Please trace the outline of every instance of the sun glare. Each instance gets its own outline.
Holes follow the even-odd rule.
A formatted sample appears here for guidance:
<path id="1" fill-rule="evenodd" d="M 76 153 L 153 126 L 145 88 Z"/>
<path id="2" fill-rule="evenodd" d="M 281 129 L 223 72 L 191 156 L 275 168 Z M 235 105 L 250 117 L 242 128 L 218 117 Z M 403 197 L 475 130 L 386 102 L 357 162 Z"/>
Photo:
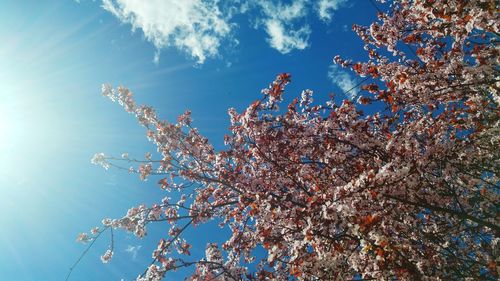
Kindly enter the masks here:
<path id="1" fill-rule="evenodd" d="M 9 115 L 5 108 L 0 103 L 0 152 L 4 153 L 4 150 L 8 148 L 9 132 L 9 125 L 10 119 L 9 121 L 8 115 Z"/>

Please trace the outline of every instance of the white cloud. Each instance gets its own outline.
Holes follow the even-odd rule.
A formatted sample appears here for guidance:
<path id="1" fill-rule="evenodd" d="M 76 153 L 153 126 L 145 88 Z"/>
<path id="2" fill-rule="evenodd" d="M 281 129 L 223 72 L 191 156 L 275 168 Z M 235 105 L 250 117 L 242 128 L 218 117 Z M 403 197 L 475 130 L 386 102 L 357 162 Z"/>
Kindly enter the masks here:
<path id="1" fill-rule="evenodd" d="M 347 3 L 348 0 L 320 0 L 317 5 L 317 7 L 316 7 L 319 18 L 325 22 L 329 23 L 332 19 L 334 11 L 338 10 L 340 8 Z"/>
<path id="2" fill-rule="evenodd" d="M 267 41 L 271 47 L 284 54 L 296 50 L 302 50 L 308 48 L 311 29 L 307 23 L 309 14 L 315 14 L 326 23 L 331 21 L 333 13 L 349 0 L 321 0 L 317 1 L 301 0 L 233 0 L 229 1 L 213 0 L 102 0 L 102 7 L 115 16 L 122 22 L 132 25 L 132 30 L 142 30 L 146 39 L 154 44 L 157 49 L 153 61 L 158 64 L 161 48 L 174 47 L 185 52 L 201 64 L 208 58 L 219 56 L 219 49 L 226 43 L 237 44 L 238 40 L 234 39 L 232 29 L 237 25 L 229 21 L 236 15 L 258 12 L 250 17 L 255 19 L 255 28 L 263 28 L 268 36 Z"/>
<path id="3" fill-rule="evenodd" d="M 266 27 L 266 31 L 270 37 L 268 40 L 271 47 L 275 49 L 284 54 L 296 49 L 302 50 L 308 47 L 308 38 L 311 31 L 307 25 L 297 30 L 290 30 L 286 31 L 286 26 L 284 26 L 283 22 L 278 20 L 270 19 L 265 22 Z"/>
<path id="4" fill-rule="evenodd" d="M 133 260 L 135 260 L 137 256 L 138 252 L 142 247 L 141 245 L 134 246 L 130 245 L 129 244 L 125 250 L 127 252 L 131 254 Z"/>
<path id="5" fill-rule="evenodd" d="M 359 91 L 357 86 L 357 82 L 353 79 L 349 73 L 343 70 L 337 65 L 331 65 L 329 70 L 328 75 L 334 85 L 338 86 L 349 99 L 353 100 L 358 95 Z"/>
<path id="6" fill-rule="evenodd" d="M 269 36 L 268 41 L 271 47 L 284 54 L 296 49 L 301 50 L 307 48 L 309 45 L 308 41 L 311 30 L 307 24 L 303 24 L 297 27 L 297 22 L 301 23 L 306 17 L 308 12 L 308 8 L 305 0 L 297 0 L 287 5 L 281 2 L 275 3 L 270 1 L 261 0 L 257 1 L 257 6 L 261 8 L 264 18 L 257 21 L 257 26 L 263 25 L 266 31 Z"/>
<path id="7" fill-rule="evenodd" d="M 158 50 L 169 46 L 173 46 L 186 52 L 192 57 L 196 59 L 198 63 L 203 63 L 207 58 L 216 56 L 223 40 L 230 38 L 231 27 L 227 20 L 217 6 L 218 0 L 150 0 L 146 1 L 142 0 L 103 0 L 102 7 L 114 15 L 122 22 L 131 24 L 133 30 L 140 29 L 142 30 L 146 39 L 152 42 Z"/>
<path id="8" fill-rule="evenodd" d="M 257 2 L 263 10 L 266 15 L 274 18 L 278 18 L 283 21 L 289 21 L 306 16 L 307 14 L 306 0 L 296 0 L 289 4 L 284 4 L 281 2 L 276 3 L 271 1 L 265 0 L 261 0 Z"/>

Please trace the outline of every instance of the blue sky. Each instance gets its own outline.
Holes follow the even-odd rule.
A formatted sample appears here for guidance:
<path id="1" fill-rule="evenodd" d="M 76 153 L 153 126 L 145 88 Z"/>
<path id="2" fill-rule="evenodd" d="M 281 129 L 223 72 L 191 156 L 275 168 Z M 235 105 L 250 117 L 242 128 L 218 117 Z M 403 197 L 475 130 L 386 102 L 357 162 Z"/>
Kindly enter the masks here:
<path id="1" fill-rule="evenodd" d="M 280 72 L 291 72 L 293 82 L 287 89 L 286 98 L 291 99 L 308 87 L 314 91 L 316 100 L 325 100 L 331 91 L 340 94 L 358 81 L 352 74 L 332 67 L 332 58 L 338 54 L 348 58 L 365 59 L 361 41 L 350 29 L 352 23 L 367 24 L 373 20 L 376 12 L 370 1 L 337 0 L 309 1 L 197 1 L 136 1 L 128 0 L 102 1 L 56 1 L 2 0 L 0 4 L 0 169 L 0 274 L 4 280 L 63 280 L 71 264 L 86 247 L 75 242 L 77 234 L 98 225 L 103 217 L 119 218 L 132 206 L 158 201 L 166 195 L 158 190 L 154 180 L 142 182 L 135 176 L 116 170 L 106 171 L 90 164 L 90 159 L 96 151 L 119 156 L 123 151 L 138 157 L 155 149 L 146 139 L 144 131 L 129 114 L 100 95 L 101 84 L 125 85 L 133 91 L 138 103 L 153 105 L 164 119 L 172 120 L 187 109 L 192 109 L 194 123 L 218 148 L 222 148 L 222 137 L 228 126 L 227 108 L 232 107 L 241 110 L 261 96 L 260 91 Z M 135 278 L 149 262 L 151 250 L 166 229 L 164 225 L 155 225 L 146 239 L 138 240 L 126 233 L 117 233 L 114 259 L 108 264 L 101 264 L 99 257 L 107 248 L 107 239 L 98 242 L 75 270 L 71 280 L 129 280 Z M 221 239 L 212 227 L 194 229 L 189 235 L 195 247 L 194 255 L 203 253 L 206 241 Z M 176 281 L 182 273 L 171 276 Z"/>

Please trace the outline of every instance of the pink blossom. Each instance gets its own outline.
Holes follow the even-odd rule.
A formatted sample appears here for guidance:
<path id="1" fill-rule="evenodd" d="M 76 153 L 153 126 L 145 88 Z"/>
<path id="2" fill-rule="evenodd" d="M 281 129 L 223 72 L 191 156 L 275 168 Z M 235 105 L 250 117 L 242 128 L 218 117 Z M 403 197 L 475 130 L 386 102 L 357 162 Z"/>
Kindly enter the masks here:
<path id="1" fill-rule="evenodd" d="M 112 251 L 108 249 L 104 254 L 100 257 L 102 262 L 104 263 L 108 263 L 111 259 L 113 255 L 113 252 Z"/>

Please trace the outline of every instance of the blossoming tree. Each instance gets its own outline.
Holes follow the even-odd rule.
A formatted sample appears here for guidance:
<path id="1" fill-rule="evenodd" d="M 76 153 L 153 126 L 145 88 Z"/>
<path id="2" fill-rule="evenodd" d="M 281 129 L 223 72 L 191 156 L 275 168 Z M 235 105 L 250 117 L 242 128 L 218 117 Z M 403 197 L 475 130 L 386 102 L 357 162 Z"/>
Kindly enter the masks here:
<path id="1" fill-rule="evenodd" d="M 140 161 L 128 157 L 116 158 L 97 153 L 93 160 L 95 164 L 126 169 L 139 174 L 142 179 L 158 175 L 159 188 L 183 194 L 179 202 L 172 202 L 168 197 L 153 205 L 133 207 L 121 219 L 103 219 L 103 227 L 96 228 L 89 234 L 81 233 L 78 240 L 93 243 L 103 232 L 121 228 L 143 238 L 149 223 L 163 221 L 170 226 L 168 236 L 161 240 L 152 255 L 152 262 L 137 280 L 161 280 L 167 271 L 193 266 L 192 280 L 395 280 L 498 280 L 500 245 L 499 200 L 500 118 L 499 103 L 499 5 L 494 1 L 433 0 L 417 1 L 401 0 L 391 4 L 389 12 L 379 13 L 378 20 L 368 27 L 353 26 L 365 44 L 370 59 L 366 62 L 354 62 L 336 56 L 333 61 L 363 77 L 362 92 L 357 101 L 313 103 L 312 91 L 306 90 L 283 110 L 277 111 L 291 75 L 282 73 L 263 92 L 263 97 L 240 113 L 230 108 L 231 125 L 225 139 L 225 150 L 217 151 L 191 124 L 190 112 L 181 115 L 175 123 L 159 120 L 152 107 L 136 105 L 128 88 L 103 85 L 103 94 L 118 102 L 147 129 L 147 136 L 157 147 L 160 159 L 154 160 L 150 154 Z M 182 235 L 188 227 L 215 220 L 232 231 L 222 245 L 209 243 L 203 260 L 188 260 L 190 245 Z M 253 250 L 260 247 L 266 250 L 267 256 L 261 260 L 253 256 Z M 363 114 L 362 110 L 370 107 L 382 109 L 371 115 Z M 113 252 L 109 249 L 102 257 L 103 262 L 109 261 Z M 124 166 L 130 162 L 137 164 L 130 168 Z"/>

